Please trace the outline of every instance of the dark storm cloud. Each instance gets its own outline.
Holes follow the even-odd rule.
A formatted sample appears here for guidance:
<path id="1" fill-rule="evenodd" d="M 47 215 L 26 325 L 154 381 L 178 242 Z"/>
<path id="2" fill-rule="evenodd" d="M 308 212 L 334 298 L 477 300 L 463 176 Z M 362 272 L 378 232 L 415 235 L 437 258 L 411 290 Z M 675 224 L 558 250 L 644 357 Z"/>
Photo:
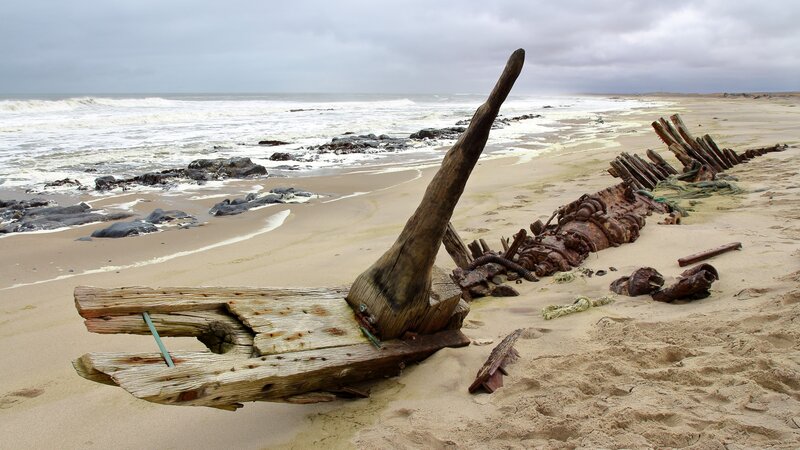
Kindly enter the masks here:
<path id="1" fill-rule="evenodd" d="M 527 50 L 526 69 L 516 91 L 605 92 L 799 90 L 800 3 L 795 1 L 685 1 L 653 2 L 631 1 L 410 1 L 387 3 L 359 1 L 296 1 L 276 3 L 248 1 L 139 1 L 11 2 L 0 10 L 0 92 L 486 92 L 509 53 L 520 46 Z"/>

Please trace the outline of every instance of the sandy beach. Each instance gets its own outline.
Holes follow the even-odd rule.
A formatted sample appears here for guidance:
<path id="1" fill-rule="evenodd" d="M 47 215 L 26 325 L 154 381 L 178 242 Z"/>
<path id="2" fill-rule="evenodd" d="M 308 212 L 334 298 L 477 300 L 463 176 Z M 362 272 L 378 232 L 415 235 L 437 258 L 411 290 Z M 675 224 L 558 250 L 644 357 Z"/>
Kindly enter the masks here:
<path id="1" fill-rule="evenodd" d="M 106 225 L 94 224 L 51 233 L 17 234 L 0 238 L 0 381 L 0 448 L 633 448 L 666 447 L 706 449 L 793 448 L 800 447 L 800 224 L 800 136 L 800 96 L 788 94 L 757 98 L 710 96 L 642 96 L 665 105 L 603 115 L 603 128 L 588 118 L 548 139 L 544 152 L 533 157 L 496 157 L 478 162 L 451 220 L 466 242 L 481 237 L 493 244 L 581 196 L 620 182 L 607 173 L 608 164 L 620 151 L 642 153 L 648 148 L 675 162 L 649 124 L 658 118 L 679 112 L 689 126 L 736 150 L 785 143 L 791 148 L 762 156 L 728 171 L 745 193 L 733 197 L 701 199 L 680 226 L 658 225 L 659 217 L 650 217 L 637 242 L 591 254 L 582 267 L 617 271 L 558 285 L 549 276 L 536 283 L 516 284 L 520 297 L 476 299 L 462 331 L 470 338 L 494 343 L 440 351 L 420 364 L 407 367 L 400 376 L 372 383 L 370 398 L 309 405 L 251 403 L 234 413 L 207 408 L 162 406 L 138 400 L 121 389 L 89 382 L 76 374 L 70 361 L 89 351 L 155 351 L 151 336 L 101 335 L 88 333 L 75 309 L 72 294 L 75 286 L 346 286 L 391 246 L 437 168 L 435 164 L 396 165 L 310 177 L 249 180 L 175 196 L 136 192 L 95 199 L 93 208 L 128 204 L 134 213 L 145 215 L 157 207 L 199 213 L 224 198 L 279 187 L 296 187 L 323 195 L 304 204 L 275 205 L 232 217 L 216 218 L 199 227 L 114 240 L 75 241 Z M 708 298 L 685 304 L 661 304 L 646 297 L 617 297 L 615 303 L 546 322 L 539 313 L 545 305 L 571 303 L 577 295 L 596 297 L 608 294 L 609 282 L 642 266 L 653 266 L 670 278 L 680 274 L 677 258 L 733 241 L 741 242 L 744 249 L 710 259 L 721 275 Z M 516 347 L 522 357 L 509 368 L 504 387 L 492 394 L 468 394 L 467 388 L 494 345 L 519 327 L 525 330 Z M 193 338 L 167 338 L 168 348 L 187 350 L 205 348 Z M 451 270 L 455 265 L 442 248 L 436 265 Z"/>

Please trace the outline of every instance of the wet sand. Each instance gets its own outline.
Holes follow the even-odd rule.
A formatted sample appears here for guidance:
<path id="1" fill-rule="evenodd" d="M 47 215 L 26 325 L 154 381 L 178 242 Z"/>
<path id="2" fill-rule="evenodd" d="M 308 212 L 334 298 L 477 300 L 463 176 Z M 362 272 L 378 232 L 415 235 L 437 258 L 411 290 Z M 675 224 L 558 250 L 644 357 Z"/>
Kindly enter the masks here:
<path id="1" fill-rule="evenodd" d="M 800 439 L 800 290 L 800 199 L 800 150 L 791 148 L 781 153 L 772 153 L 730 170 L 746 193 L 729 203 L 703 199 L 681 226 L 658 225 L 652 216 L 637 242 L 591 255 L 583 266 L 596 270 L 616 267 L 618 272 L 557 285 L 549 279 L 515 286 L 522 296 L 474 301 L 464 331 L 470 338 L 499 340 L 517 328 L 527 329 L 516 347 L 521 356 L 496 394 L 469 395 L 466 390 L 493 345 L 443 350 L 421 364 L 407 368 L 400 377 L 374 383 L 370 399 L 314 405 L 252 403 L 235 413 L 207 409 L 160 406 L 135 399 L 123 390 L 86 381 L 73 372 L 71 360 L 89 351 L 154 351 L 151 336 L 94 335 L 87 332 L 71 301 L 74 286 L 346 286 L 388 248 L 415 207 L 436 168 L 429 165 L 311 177 L 232 182 L 222 189 L 175 196 L 136 192 L 92 204 L 97 207 L 135 202 L 132 211 L 145 215 L 157 207 L 200 213 L 222 199 L 209 196 L 293 186 L 325 195 L 306 204 L 276 205 L 232 217 L 209 219 L 204 226 L 116 240 L 75 241 L 104 225 L 96 224 L 53 233 L 16 235 L 0 239 L 4 263 L 0 279 L 0 433 L 3 447 L 231 448 L 308 447 L 410 448 L 641 447 L 655 446 L 709 448 L 798 447 Z M 466 241 L 484 236 L 492 245 L 538 219 L 546 220 L 558 206 L 618 182 L 604 171 L 618 151 L 642 153 L 650 147 L 674 163 L 648 124 L 656 118 L 679 112 L 692 130 L 711 134 L 719 144 L 739 150 L 782 142 L 798 146 L 799 97 L 733 98 L 683 96 L 657 98 L 670 106 L 605 116 L 603 125 L 588 119 L 561 133 L 538 156 L 499 158 L 478 162 L 452 220 Z M 569 303 L 576 295 L 607 295 L 610 281 L 641 266 L 653 266 L 669 277 L 680 273 L 676 258 L 731 241 L 742 241 L 744 250 L 711 259 L 721 276 L 708 299 L 681 305 L 660 304 L 646 297 L 618 298 L 614 304 L 546 322 L 538 313 L 544 305 Z M 199 349 L 202 345 L 191 338 L 170 338 L 169 349 Z M 442 249 L 437 265 L 452 269 L 453 263 Z"/>

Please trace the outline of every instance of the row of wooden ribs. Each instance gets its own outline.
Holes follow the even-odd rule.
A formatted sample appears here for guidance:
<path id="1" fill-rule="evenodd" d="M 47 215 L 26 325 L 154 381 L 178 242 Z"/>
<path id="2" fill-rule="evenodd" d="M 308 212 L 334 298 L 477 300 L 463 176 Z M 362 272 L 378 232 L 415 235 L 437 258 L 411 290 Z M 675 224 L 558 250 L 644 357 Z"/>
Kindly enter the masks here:
<path id="1" fill-rule="evenodd" d="M 453 271 L 453 279 L 460 285 L 466 301 L 476 297 L 517 295 L 516 291 L 503 283 L 521 278 L 531 281 L 580 266 L 590 253 L 636 241 L 646 222 L 645 218 L 653 213 L 671 213 L 669 205 L 654 201 L 642 191 L 651 191 L 660 182 L 674 176 L 680 179 L 691 181 L 715 179 L 716 174 L 759 155 L 785 149 L 785 145 L 752 149 L 739 153 L 727 148 L 721 149 L 708 134 L 694 139 L 678 114 L 674 114 L 669 122 L 662 118 L 652 124 L 656 132 L 683 166 L 681 173 L 651 149 L 646 152 L 649 161 L 635 154 L 622 153 L 611 162 L 610 174 L 624 181 L 591 195 L 587 194 L 556 210 L 547 223 L 537 221 L 530 225 L 531 235 L 523 228 L 511 239 L 501 239 L 503 251 L 493 251 L 482 238 L 466 246 L 452 226 L 448 227 L 443 243 L 458 267 Z"/>

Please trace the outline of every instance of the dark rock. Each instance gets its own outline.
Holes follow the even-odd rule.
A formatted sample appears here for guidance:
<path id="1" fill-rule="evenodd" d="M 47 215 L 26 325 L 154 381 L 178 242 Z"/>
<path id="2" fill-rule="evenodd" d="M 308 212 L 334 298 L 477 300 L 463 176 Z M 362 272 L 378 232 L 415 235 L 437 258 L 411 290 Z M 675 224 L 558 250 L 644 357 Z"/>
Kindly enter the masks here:
<path id="1" fill-rule="evenodd" d="M 165 211 L 159 208 L 149 214 L 143 221 L 153 224 L 161 224 L 167 222 L 171 222 L 176 220 L 187 219 L 194 219 L 194 217 L 182 211 L 178 210 L 171 210 Z"/>
<path id="2" fill-rule="evenodd" d="M 512 287 L 508 285 L 502 284 L 504 285 L 499 285 L 494 287 L 491 292 L 491 296 L 496 297 L 503 297 L 520 296 L 519 292 Z"/>
<path id="3" fill-rule="evenodd" d="M 275 152 L 268 158 L 272 161 L 288 161 L 292 160 L 292 156 L 288 153 L 282 152 Z"/>
<path id="4" fill-rule="evenodd" d="M 181 180 L 190 179 L 201 183 L 211 180 L 231 178 L 248 178 L 267 174 L 266 167 L 253 163 L 250 158 L 242 157 L 233 157 L 227 159 L 223 158 L 213 159 L 200 159 L 193 161 L 184 169 L 170 169 L 159 172 L 151 172 L 125 179 L 116 179 L 112 176 L 99 177 L 95 181 L 96 190 L 110 190 L 118 187 L 127 188 L 133 185 L 155 186 L 164 185 Z"/>
<path id="5" fill-rule="evenodd" d="M 314 195 L 308 192 L 297 190 L 294 188 L 275 188 L 265 195 L 260 197 L 253 193 L 248 194 L 246 197 L 233 199 L 226 199 L 221 202 L 216 204 L 210 209 L 209 213 L 214 216 L 222 216 L 237 215 L 256 207 L 278 203 L 284 203 L 296 196 L 303 197 L 309 197 Z"/>
<path id="6" fill-rule="evenodd" d="M 438 129 L 432 128 L 426 128 L 410 135 L 409 138 L 414 140 L 431 139 L 457 139 L 467 128 L 458 126 L 456 127 L 450 127 Z"/>
<path id="7" fill-rule="evenodd" d="M 262 140 L 258 142 L 259 145 L 272 146 L 288 145 L 291 143 L 278 140 Z"/>
<path id="8" fill-rule="evenodd" d="M 193 161 L 188 165 L 188 169 L 198 169 L 206 171 L 216 178 L 245 178 L 258 175 L 267 175 L 266 167 L 252 163 L 251 158 L 241 157 L 233 157 L 228 159 L 221 158 L 213 159 L 200 159 Z"/>
<path id="9" fill-rule="evenodd" d="M 384 134 L 380 136 L 371 133 L 364 135 L 345 134 L 344 136 L 335 137 L 328 143 L 316 146 L 307 147 L 308 149 L 316 151 L 321 154 L 327 153 L 342 154 L 388 152 L 401 150 L 406 148 L 408 144 L 407 139 L 401 138 L 394 138 Z"/>
<path id="10" fill-rule="evenodd" d="M 103 176 L 95 179 L 95 189 L 101 191 L 114 189 L 117 185 L 117 180 L 112 176 Z"/>
<path id="11" fill-rule="evenodd" d="M 117 222 L 106 228 L 94 231 L 90 236 L 94 238 L 120 238 L 135 235 L 139 235 L 158 231 L 157 227 L 151 223 L 139 220 L 128 222 Z"/>
<path id="12" fill-rule="evenodd" d="M 268 191 L 271 193 L 277 194 L 285 196 L 292 195 L 300 197 L 310 197 L 314 195 L 313 193 L 306 191 L 299 190 L 293 187 L 286 188 L 282 187 L 278 187 Z"/>
<path id="13" fill-rule="evenodd" d="M 67 185 L 72 186 L 82 186 L 82 184 L 76 179 L 65 178 L 63 179 L 47 183 L 43 186 L 48 187 L 59 187 Z"/>
<path id="14" fill-rule="evenodd" d="M 138 184 L 150 186 L 167 184 L 170 181 L 181 177 L 185 174 L 181 171 L 168 170 L 160 172 L 152 172 L 133 177 L 133 181 L 137 182 Z"/>
<path id="15" fill-rule="evenodd" d="M 83 203 L 64 207 L 56 206 L 51 206 L 49 202 L 39 199 L 27 201 L 0 201 L 0 221 L 7 222 L 0 227 L 0 234 L 7 233 L 48 230 L 97 222 L 101 222 L 130 217 L 129 213 L 101 214 L 92 210 L 89 205 Z"/>

